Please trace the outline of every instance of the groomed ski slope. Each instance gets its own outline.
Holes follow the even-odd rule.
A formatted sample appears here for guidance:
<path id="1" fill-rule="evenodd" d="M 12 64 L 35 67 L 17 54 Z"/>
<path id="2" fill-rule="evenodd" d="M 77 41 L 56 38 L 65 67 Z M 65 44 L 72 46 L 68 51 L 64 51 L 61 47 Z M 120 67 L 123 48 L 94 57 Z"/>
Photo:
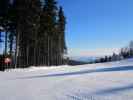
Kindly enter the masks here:
<path id="1" fill-rule="evenodd" d="M 33 67 L 26 69 L 7 70 L 6 72 L 0 72 L 0 100 L 133 100 L 133 59 L 130 59 L 121 61 L 117 62 L 114 62 L 99 64 L 84 65 L 78 66 L 70 66 L 50 67 L 51 68 L 43 67 L 37 68 Z"/>

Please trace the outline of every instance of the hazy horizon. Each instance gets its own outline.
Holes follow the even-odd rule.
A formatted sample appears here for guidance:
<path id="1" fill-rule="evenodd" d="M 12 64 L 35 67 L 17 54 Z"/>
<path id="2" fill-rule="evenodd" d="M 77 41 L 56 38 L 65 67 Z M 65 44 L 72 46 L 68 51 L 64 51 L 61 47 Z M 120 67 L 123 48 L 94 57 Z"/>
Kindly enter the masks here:
<path id="1" fill-rule="evenodd" d="M 131 0 L 83 0 L 77 0 L 76 2 L 71 0 L 58 0 L 59 4 L 63 6 L 67 20 L 66 39 L 67 44 L 68 48 L 69 56 L 93 56 L 111 54 L 114 52 L 118 52 L 119 49 L 128 45 L 128 44 L 133 38 L 133 27 L 132 29 L 133 23 L 133 5 L 132 7 L 133 1 Z"/>

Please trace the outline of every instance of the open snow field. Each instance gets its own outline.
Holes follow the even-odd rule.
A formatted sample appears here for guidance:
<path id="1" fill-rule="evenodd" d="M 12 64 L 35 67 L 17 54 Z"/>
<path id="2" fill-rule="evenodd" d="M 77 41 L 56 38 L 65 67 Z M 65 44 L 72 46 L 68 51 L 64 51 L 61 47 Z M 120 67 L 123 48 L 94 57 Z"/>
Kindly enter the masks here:
<path id="1" fill-rule="evenodd" d="M 99 64 L 86 65 L 78 66 L 61 66 L 56 68 L 52 67 L 50 68 L 43 67 L 39 68 L 34 68 L 34 67 L 27 69 L 20 69 L 12 70 L 4 72 L 0 72 L 0 100 L 133 100 L 133 59 L 127 59 L 129 60 L 124 60 L 119 62 L 115 62 Z"/>

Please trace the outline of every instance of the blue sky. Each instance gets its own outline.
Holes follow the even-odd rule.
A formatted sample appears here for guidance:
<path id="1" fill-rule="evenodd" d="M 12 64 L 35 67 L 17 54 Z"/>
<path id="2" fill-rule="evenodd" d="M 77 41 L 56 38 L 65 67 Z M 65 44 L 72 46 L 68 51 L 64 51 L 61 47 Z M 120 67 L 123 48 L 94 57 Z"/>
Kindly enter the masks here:
<path id="1" fill-rule="evenodd" d="M 65 14 L 67 18 L 67 19 L 66 39 L 69 52 L 70 55 L 75 56 L 87 55 L 88 56 L 107 54 L 109 54 L 114 51 L 114 52 L 118 51 L 118 49 L 127 45 L 130 40 L 133 40 L 133 0 L 58 0 L 59 4 L 61 4 L 64 8 Z"/>
<path id="2" fill-rule="evenodd" d="M 130 40 L 133 40 L 133 0 L 57 0 L 59 4 L 63 6 L 67 19 L 66 38 L 67 45 L 69 54 L 71 56 L 93 56 L 110 54 L 114 51 L 115 52 L 117 52 L 119 48 L 126 46 Z"/>

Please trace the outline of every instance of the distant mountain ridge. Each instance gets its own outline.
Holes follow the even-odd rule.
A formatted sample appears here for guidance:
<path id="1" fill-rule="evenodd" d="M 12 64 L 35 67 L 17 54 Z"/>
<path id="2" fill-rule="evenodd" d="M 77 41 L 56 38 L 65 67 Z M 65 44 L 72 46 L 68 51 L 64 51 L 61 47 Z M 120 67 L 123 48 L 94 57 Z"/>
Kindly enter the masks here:
<path id="1" fill-rule="evenodd" d="M 70 57 L 70 60 L 72 60 L 84 62 L 86 63 L 91 62 L 97 59 L 99 57 L 86 57 L 82 56 L 78 57 L 74 56 L 76 57 Z"/>

